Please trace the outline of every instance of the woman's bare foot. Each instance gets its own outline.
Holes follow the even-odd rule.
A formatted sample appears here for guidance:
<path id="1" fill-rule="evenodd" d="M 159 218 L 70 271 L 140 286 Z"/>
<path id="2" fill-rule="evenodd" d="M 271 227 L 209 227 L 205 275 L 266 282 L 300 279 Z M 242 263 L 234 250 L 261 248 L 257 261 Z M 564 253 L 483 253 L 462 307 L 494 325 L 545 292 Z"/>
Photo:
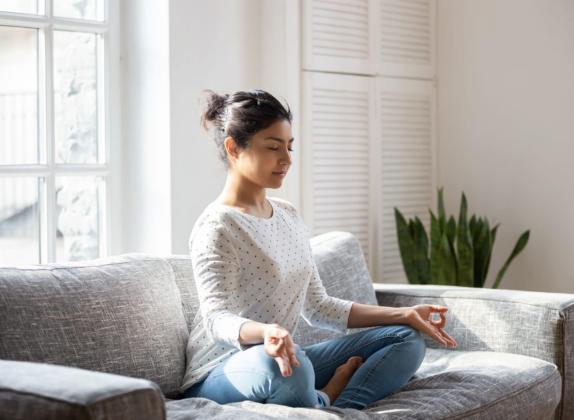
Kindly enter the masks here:
<path id="1" fill-rule="evenodd" d="M 362 358 L 359 356 L 352 356 L 347 361 L 347 362 L 337 368 L 333 376 L 325 387 L 321 391 L 325 392 L 329 396 L 331 404 L 337 399 L 349 381 L 353 374 L 362 363 Z"/>

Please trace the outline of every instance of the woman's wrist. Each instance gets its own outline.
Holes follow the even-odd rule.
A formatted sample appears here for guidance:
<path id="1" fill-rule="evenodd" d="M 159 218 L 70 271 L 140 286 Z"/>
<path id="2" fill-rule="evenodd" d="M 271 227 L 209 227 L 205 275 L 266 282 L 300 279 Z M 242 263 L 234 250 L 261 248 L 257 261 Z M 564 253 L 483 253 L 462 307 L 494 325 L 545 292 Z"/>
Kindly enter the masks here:
<path id="1" fill-rule="evenodd" d="M 269 324 L 266 324 L 255 321 L 248 321 L 243 323 L 240 329 L 239 336 L 239 342 L 244 345 L 259 344 L 264 342 L 265 332 L 266 329 Z"/>

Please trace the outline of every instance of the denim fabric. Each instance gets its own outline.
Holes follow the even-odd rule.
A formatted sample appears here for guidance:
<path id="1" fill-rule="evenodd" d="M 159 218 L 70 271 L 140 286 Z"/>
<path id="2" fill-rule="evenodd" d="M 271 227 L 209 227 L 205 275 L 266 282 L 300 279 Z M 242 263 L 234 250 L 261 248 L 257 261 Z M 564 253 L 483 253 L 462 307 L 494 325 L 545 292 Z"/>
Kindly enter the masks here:
<path id="1" fill-rule="evenodd" d="M 184 398 L 195 397 L 207 398 L 222 404 L 248 400 L 252 401 L 285 405 L 293 407 L 322 407 L 328 405 L 328 401 L 316 390 L 323 388 L 333 376 L 337 367 L 343 364 L 352 356 L 361 356 L 364 362 L 357 370 L 341 394 L 331 405 L 338 407 L 362 409 L 368 405 L 379 400 L 401 388 L 411 379 L 423 360 L 426 348 L 421 333 L 408 326 L 402 325 L 387 325 L 373 328 L 304 347 L 296 346 L 296 355 L 302 366 L 293 369 L 293 374 L 289 377 L 282 376 L 275 360 L 265 354 L 262 343 L 243 351 L 235 353 L 210 372 L 206 378 L 185 391 Z"/>

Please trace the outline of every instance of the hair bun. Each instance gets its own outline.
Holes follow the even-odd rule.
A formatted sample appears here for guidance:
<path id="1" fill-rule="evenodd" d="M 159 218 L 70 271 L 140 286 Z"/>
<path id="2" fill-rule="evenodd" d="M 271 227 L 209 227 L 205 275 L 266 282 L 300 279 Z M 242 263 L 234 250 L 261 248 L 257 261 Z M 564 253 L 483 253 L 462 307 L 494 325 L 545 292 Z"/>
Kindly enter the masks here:
<path id="1" fill-rule="evenodd" d="M 219 94 L 211 90 L 203 90 L 204 105 L 203 110 L 201 113 L 200 122 L 202 127 L 207 130 L 211 127 L 215 127 L 222 128 L 223 114 L 230 94 Z"/>

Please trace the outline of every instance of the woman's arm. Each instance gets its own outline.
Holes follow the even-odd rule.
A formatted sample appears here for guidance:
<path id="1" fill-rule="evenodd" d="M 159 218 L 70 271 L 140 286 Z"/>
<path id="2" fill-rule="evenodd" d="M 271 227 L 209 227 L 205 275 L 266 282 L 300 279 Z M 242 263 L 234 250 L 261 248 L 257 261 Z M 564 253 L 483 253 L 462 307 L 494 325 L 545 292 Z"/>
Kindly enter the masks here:
<path id="1" fill-rule="evenodd" d="M 362 304 L 355 302 L 352 305 L 348 320 L 347 328 L 359 328 L 392 324 L 408 324 L 407 316 L 407 311 L 408 307 L 390 307 Z"/>
<path id="2" fill-rule="evenodd" d="M 410 307 L 388 307 L 362 304 L 354 302 L 351 307 L 348 320 L 348 328 L 358 328 L 392 324 L 406 324 L 428 335 L 445 346 L 457 347 L 456 341 L 448 334 L 443 329 L 446 323 L 445 313 L 449 310 L 445 306 L 423 304 Z M 435 321 L 431 320 L 432 313 L 438 313 L 440 316 L 440 321 Z"/>

